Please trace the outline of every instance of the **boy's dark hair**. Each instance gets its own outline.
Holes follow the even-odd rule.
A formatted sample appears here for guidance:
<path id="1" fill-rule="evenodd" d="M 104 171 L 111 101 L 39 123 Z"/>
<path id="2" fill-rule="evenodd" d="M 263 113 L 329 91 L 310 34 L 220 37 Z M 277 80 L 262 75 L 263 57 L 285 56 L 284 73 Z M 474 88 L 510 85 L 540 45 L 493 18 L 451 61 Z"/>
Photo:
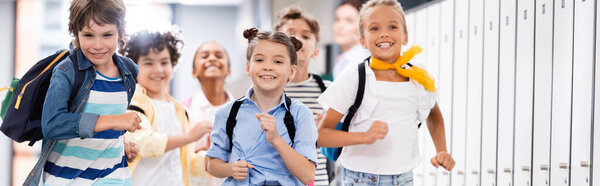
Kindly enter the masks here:
<path id="1" fill-rule="evenodd" d="M 317 43 L 319 40 L 319 32 L 320 30 L 318 21 L 311 16 L 307 13 L 301 8 L 297 5 L 293 5 L 291 6 L 283 9 L 278 13 L 279 23 L 275 26 L 274 30 L 276 31 L 280 31 L 281 27 L 289 20 L 301 19 L 305 21 L 308 25 L 309 26 L 311 31 L 315 36 Z"/>
<path id="2" fill-rule="evenodd" d="M 336 9 L 342 6 L 347 4 L 355 8 L 356 8 L 356 10 L 360 12 L 360 10 L 362 7 L 363 3 L 367 2 L 364 0 L 345 0 L 341 2 L 336 8 Z"/>
<path id="3" fill-rule="evenodd" d="M 157 52 L 166 49 L 169 53 L 172 66 L 174 66 L 178 63 L 178 59 L 182 56 L 179 50 L 183 45 L 183 41 L 179 38 L 180 30 L 174 27 L 172 31 L 164 32 L 143 30 L 132 34 L 124 47 L 120 49 L 120 53 L 125 56 L 131 58 L 137 65 L 139 57 L 143 56 L 148 55 L 151 48 Z"/>
<path id="4" fill-rule="evenodd" d="M 75 50 L 79 50 L 79 42 L 78 33 L 85 27 L 89 27 L 90 20 L 97 24 L 101 25 L 108 24 L 115 24 L 118 30 L 119 44 L 119 48 L 122 48 L 125 43 L 125 21 L 126 9 L 122 0 L 72 0 L 69 10 L 70 11 L 69 20 L 69 32 L 73 35 L 74 39 L 72 43 Z"/>
<path id="5" fill-rule="evenodd" d="M 291 62 L 291 65 L 297 65 L 297 56 L 296 52 L 302 48 L 302 43 L 293 36 L 288 36 L 284 33 L 276 31 L 274 32 L 270 32 L 268 31 L 259 33 L 258 29 L 254 28 L 251 28 L 244 31 L 243 35 L 249 42 L 246 55 L 247 61 L 250 61 L 251 56 L 254 48 L 257 43 L 261 40 L 265 40 L 281 44 L 285 46 L 288 50 Z"/>

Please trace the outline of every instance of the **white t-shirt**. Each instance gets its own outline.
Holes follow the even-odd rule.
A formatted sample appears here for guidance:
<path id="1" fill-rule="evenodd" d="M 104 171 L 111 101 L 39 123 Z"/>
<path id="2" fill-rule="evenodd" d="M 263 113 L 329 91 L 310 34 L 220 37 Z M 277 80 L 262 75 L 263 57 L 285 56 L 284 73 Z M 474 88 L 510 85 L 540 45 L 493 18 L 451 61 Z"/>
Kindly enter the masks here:
<path id="1" fill-rule="evenodd" d="M 132 176 L 132 181 L 133 185 L 184 185 L 182 170 L 182 165 L 179 148 L 176 148 L 164 153 L 162 156 L 154 157 L 145 157 L 140 160 Z M 150 99 L 156 110 L 155 122 L 156 132 L 171 136 L 180 135 L 183 133 L 180 122 L 177 116 L 174 104 L 172 102 Z"/>
<path id="2" fill-rule="evenodd" d="M 376 120 L 383 121 L 388 124 L 388 133 L 385 138 L 374 143 L 348 146 L 344 147 L 339 159 L 343 167 L 354 171 L 384 175 L 402 174 L 412 170 L 419 164 L 421 159 L 418 148 L 418 123 L 425 122 L 430 110 L 434 105 L 437 98 L 437 94 L 426 91 L 423 86 L 411 80 L 407 82 L 394 82 L 376 81 L 374 73 L 366 64 L 366 82 L 363 100 L 349 127 L 349 132 L 366 132 Z M 345 115 L 349 108 L 354 102 L 358 86 L 358 65 L 349 67 L 339 79 L 333 82 L 317 101 L 325 107 L 333 109 Z"/>

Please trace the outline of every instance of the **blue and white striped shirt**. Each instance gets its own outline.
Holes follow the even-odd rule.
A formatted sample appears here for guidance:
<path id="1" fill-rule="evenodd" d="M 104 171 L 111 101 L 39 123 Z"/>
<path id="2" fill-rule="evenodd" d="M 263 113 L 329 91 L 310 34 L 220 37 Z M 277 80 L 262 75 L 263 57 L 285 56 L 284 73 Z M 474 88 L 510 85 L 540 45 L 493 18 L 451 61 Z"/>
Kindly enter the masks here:
<path id="1" fill-rule="evenodd" d="M 44 185 L 50 185 L 131 185 L 131 180 L 126 159 L 124 152 L 124 146 L 123 135 L 126 131 L 116 131 L 112 129 L 96 133 L 92 138 L 76 138 L 64 140 L 59 140 L 50 155 L 47 162 L 44 167 Z M 122 81 L 121 77 L 113 78 L 109 78 L 97 72 L 95 81 L 91 89 L 90 94 L 83 112 L 94 113 L 100 115 L 112 115 L 125 113 L 128 105 L 127 92 Z"/>

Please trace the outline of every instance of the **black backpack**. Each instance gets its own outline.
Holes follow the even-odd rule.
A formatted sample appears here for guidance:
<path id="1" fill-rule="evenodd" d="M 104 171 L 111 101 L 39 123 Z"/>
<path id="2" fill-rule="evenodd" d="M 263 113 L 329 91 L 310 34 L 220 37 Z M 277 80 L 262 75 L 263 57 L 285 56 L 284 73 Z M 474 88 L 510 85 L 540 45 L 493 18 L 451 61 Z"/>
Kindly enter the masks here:
<path id="1" fill-rule="evenodd" d="M 75 76 L 74 83 L 71 90 L 68 104 L 70 112 L 74 112 L 75 106 L 71 104 L 84 81 L 85 71 L 78 70 L 77 51 L 67 50 L 62 51 L 49 56 L 39 61 L 25 73 L 16 86 L 11 88 L 17 96 L 13 96 L 13 92 L 9 91 L 6 96 L 2 106 L 3 112 L 3 121 L 0 130 L 6 135 L 17 142 L 30 141 L 28 146 L 32 146 L 37 141 L 43 139 L 43 135 L 41 127 L 41 117 L 44 103 L 54 68 L 63 60 L 69 56 L 75 69 Z M 138 77 L 134 64 L 124 61 L 125 66 L 131 71 L 134 77 Z"/>
<path id="2" fill-rule="evenodd" d="M 237 99 L 233 104 L 228 117 L 226 125 L 226 131 L 229 141 L 229 149 L 231 152 L 233 145 L 232 139 L 233 137 L 233 130 L 237 122 L 236 117 L 240 107 L 243 101 L 242 99 Z M 294 119 L 291 113 L 290 114 L 291 102 L 292 102 L 290 98 L 286 96 L 285 97 L 286 107 L 287 110 L 284 117 L 284 122 L 286 127 L 288 131 L 288 134 L 290 138 L 292 143 L 293 148 L 295 133 L 296 131 L 295 126 Z"/>

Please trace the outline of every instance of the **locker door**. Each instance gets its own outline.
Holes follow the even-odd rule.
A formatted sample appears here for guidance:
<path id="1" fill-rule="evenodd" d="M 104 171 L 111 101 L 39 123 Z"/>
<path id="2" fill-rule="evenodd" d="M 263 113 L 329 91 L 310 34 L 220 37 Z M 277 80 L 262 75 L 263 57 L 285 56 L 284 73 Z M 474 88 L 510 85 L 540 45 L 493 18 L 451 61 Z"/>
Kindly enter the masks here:
<path id="1" fill-rule="evenodd" d="M 500 7 L 500 0 L 485 0 L 485 14 L 482 29 L 484 37 L 483 70 L 483 90 L 481 130 L 482 131 L 481 138 L 481 185 L 496 185 L 496 174 L 495 174 L 497 146 L 498 108 L 498 98 L 499 94 L 498 90 L 499 56 L 499 19 L 500 11 L 505 12 L 504 7 Z M 503 42 L 510 42 L 510 38 L 502 38 Z M 514 44 L 508 47 L 514 52 Z M 503 87 L 502 92 L 511 88 Z M 511 56 L 505 54 L 503 57 Z M 503 65 L 504 68 L 509 66 Z M 502 43 L 505 47 L 506 43 Z M 514 28 L 513 33 L 514 36 Z"/>
<path id="2" fill-rule="evenodd" d="M 468 30 L 469 26 L 468 21 L 468 0 L 455 0 L 454 35 L 454 59 L 453 86 L 452 133 L 453 138 L 452 143 L 452 154 L 456 164 L 452 172 L 451 183 L 455 186 L 463 186 L 465 182 L 465 175 L 466 169 L 465 164 L 466 160 L 465 156 L 466 152 L 466 120 L 467 86 L 467 71 Z"/>
<path id="3" fill-rule="evenodd" d="M 480 181 L 481 149 L 481 127 L 482 91 L 483 43 L 482 27 L 484 14 L 483 1 L 477 1 L 470 1 L 469 30 L 469 43 L 467 73 L 468 78 L 467 83 L 467 121 L 466 125 L 467 135 L 466 172 L 466 186 L 472 186 L 479 185 Z"/>
<path id="4" fill-rule="evenodd" d="M 439 85 L 439 99 L 438 104 L 444 118 L 447 151 L 453 154 L 452 143 L 452 102 L 453 56 L 453 27 L 454 9 L 453 11 L 454 1 L 452 0 L 441 1 L 440 18 L 440 30 L 439 28 L 440 36 L 440 53 L 439 60 L 440 66 L 439 70 L 440 74 L 438 78 Z M 450 181 L 449 172 L 444 169 L 438 169 L 437 184 L 439 186 L 450 186 Z"/>
<path id="5" fill-rule="evenodd" d="M 513 160 L 512 156 L 513 152 L 513 138 L 515 95 L 515 47 L 517 47 L 515 43 L 516 39 L 516 0 L 501 1 L 500 5 L 501 9 L 500 40 L 499 79 L 499 86 L 498 109 L 498 149 L 497 154 L 498 162 L 496 170 L 497 180 L 497 185 L 505 186 L 512 185 Z"/>
<path id="6" fill-rule="evenodd" d="M 551 185 L 556 186 L 567 185 L 569 176 L 570 144 L 571 116 L 572 92 L 573 45 L 573 1 L 563 0 L 554 0 L 554 35 L 553 58 L 552 98 L 551 149 L 550 161 L 551 167 L 550 171 Z"/>
<path id="7" fill-rule="evenodd" d="M 438 3 L 430 6 L 426 9 L 428 21 L 427 22 L 427 41 L 424 45 L 424 49 L 429 51 L 426 52 L 427 56 L 426 68 L 436 79 L 436 85 L 440 86 L 439 85 L 439 63 L 440 65 L 439 56 L 439 46 L 440 24 L 439 20 L 440 12 L 440 4 Z M 430 159 L 435 156 L 437 152 L 429 131 L 428 127 L 426 125 L 422 125 L 420 130 L 427 134 L 423 136 L 425 153 L 423 155 L 423 164 L 425 168 L 425 179 L 424 186 L 435 186 L 437 179 L 437 169 L 430 163 Z"/>
<path id="8" fill-rule="evenodd" d="M 415 34 L 414 30 L 415 14 L 414 12 L 410 12 L 405 15 L 406 24 L 408 35 L 408 42 L 410 43 L 414 43 Z"/>
<path id="9" fill-rule="evenodd" d="M 516 75 L 515 104 L 514 142 L 514 161 L 513 168 L 514 174 L 513 185 L 531 185 L 532 144 L 533 98 L 534 80 L 534 40 L 535 34 L 534 29 L 535 25 L 534 22 L 536 14 L 541 14 L 541 11 L 536 13 L 534 1 L 518 1 L 517 31 L 516 60 L 517 65 L 515 68 Z M 511 178 L 503 174 L 499 174 L 498 178 L 499 185 L 509 185 L 504 183 L 510 182 Z"/>
<path id="10" fill-rule="evenodd" d="M 550 132 L 552 97 L 552 41 L 553 37 L 552 33 L 553 15 L 553 8 L 554 4 L 552 0 L 539 0 L 536 2 L 535 41 L 535 54 L 534 77 L 534 86 L 533 141 L 533 185 L 538 186 L 549 185 L 550 143 Z"/>
<path id="11" fill-rule="evenodd" d="M 416 35 L 415 37 L 414 44 L 424 47 L 424 51 L 420 54 L 415 56 L 411 61 L 415 64 L 427 66 L 428 53 L 431 52 L 427 50 L 426 46 L 428 35 L 427 33 L 428 29 L 428 18 L 427 9 L 422 9 L 415 12 L 415 20 L 414 31 Z M 421 163 L 420 165 L 413 170 L 414 174 L 414 180 L 415 185 L 424 185 L 425 181 L 425 168 L 428 164 Z M 422 128 L 419 131 L 419 148 L 421 156 L 425 155 L 426 149 L 425 141 L 425 137 L 429 136 L 427 129 L 422 124 Z M 403 48 L 407 48 L 410 46 L 406 46 Z"/>
<path id="12" fill-rule="evenodd" d="M 594 63 L 595 69 L 594 78 L 595 82 L 594 87 L 594 112 L 593 135 L 593 143 L 592 150 L 593 148 L 592 157 L 592 165 L 600 163 L 600 124 L 598 124 L 600 119 L 600 67 L 597 63 L 600 59 L 600 25 L 599 21 L 600 19 L 600 15 L 597 11 L 600 10 L 600 4 L 596 0 L 596 12 L 595 29 L 596 27 L 595 38 L 596 43 L 595 50 L 595 59 Z M 596 165 L 597 166 L 591 166 L 593 174 L 590 178 L 590 180 L 593 186 L 600 186 L 600 170 L 600 166 Z"/>
<path id="13" fill-rule="evenodd" d="M 571 161 L 571 170 L 570 179 L 571 185 L 589 185 L 590 161 L 591 136 L 592 111 L 594 52 L 594 41 L 590 39 L 594 37 L 594 15 L 595 1 L 582 1 L 576 0 L 574 6 L 575 12 L 574 31 L 573 74 L 573 95 L 572 120 Z"/>

